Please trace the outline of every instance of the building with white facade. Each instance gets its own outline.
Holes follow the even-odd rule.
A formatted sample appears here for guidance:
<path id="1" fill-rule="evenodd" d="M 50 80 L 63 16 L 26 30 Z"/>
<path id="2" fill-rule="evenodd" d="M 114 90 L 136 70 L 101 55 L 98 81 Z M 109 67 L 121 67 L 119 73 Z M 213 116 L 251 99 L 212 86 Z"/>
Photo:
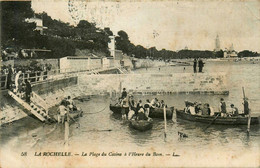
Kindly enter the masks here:
<path id="1" fill-rule="evenodd" d="M 227 47 L 224 51 L 224 58 L 233 58 L 238 56 L 237 53 L 234 49 L 233 43 L 229 48 L 228 50 Z"/>
<path id="2" fill-rule="evenodd" d="M 47 29 L 47 27 L 43 26 L 43 20 L 39 18 L 34 17 L 32 18 L 26 19 L 27 22 L 31 23 L 35 22 L 33 23 L 36 23 L 36 28 L 34 29 L 40 31 L 40 34 L 43 35 L 44 28 L 45 29 Z"/>
<path id="3" fill-rule="evenodd" d="M 108 47 L 112 57 L 115 58 L 116 53 L 114 52 L 116 52 L 115 49 L 115 36 L 113 35 L 114 36 L 109 36 L 110 40 L 109 44 L 108 42 Z"/>

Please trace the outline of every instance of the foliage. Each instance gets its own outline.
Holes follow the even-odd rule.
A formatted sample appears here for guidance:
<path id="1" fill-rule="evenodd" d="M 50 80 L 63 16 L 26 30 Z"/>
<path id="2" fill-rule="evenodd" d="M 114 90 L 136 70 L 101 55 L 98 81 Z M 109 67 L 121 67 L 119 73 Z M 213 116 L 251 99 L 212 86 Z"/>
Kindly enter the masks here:
<path id="1" fill-rule="evenodd" d="M 108 45 L 109 40 L 110 42 L 109 36 L 114 34 L 112 32 L 109 28 L 104 29 L 100 29 L 96 27 L 96 25 L 85 20 L 80 21 L 77 26 L 73 26 L 68 23 L 53 19 L 44 12 L 40 14 L 35 14 L 31 8 L 31 1 L 9 1 L 7 2 L 1 2 L 1 32 L 1 42 L 4 48 L 10 47 L 15 48 L 18 53 L 21 48 L 35 48 L 52 50 L 52 54 L 48 57 L 58 58 L 63 57 L 69 55 L 75 55 L 76 48 L 81 49 L 88 49 L 92 51 L 101 52 L 105 53 L 108 57 L 109 54 Z M 44 22 L 44 26 L 48 28 L 47 30 L 44 30 L 44 35 L 41 35 L 40 32 L 35 30 L 37 24 L 33 23 L 29 23 L 25 20 L 34 16 L 34 15 L 38 18 L 42 18 Z"/>
<path id="2" fill-rule="evenodd" d="M 224 53 L 223 50 L 219 50 L 221 51 L 217 51 L 215 54 L 216 57 L 219 58 L 223 58 L 224 57 Z"/>
<path id="3" fill-rule="evenodd" d="M 176 59 L 189 58 L 208 58 L 223 57 L 223 51 L 215 53 L 212 51 L 208 51 L 188 50 L 181 50 L 178 52 L 173 51 L 164 49 L 160 50 L 157 50 L 156 47 L 152 47 L 148 49 L 144 47 L 141 45 L 136 45 L 136 46 L 132 43 L 130 41 L 127 33 L 122 30 L 121 30 L 116 34 L 119 34 L 115 37 L 116 43 L 116 49 L 120 50 L 124 53 L 128 55 L 133 56 L 137 58 L 146 58 L 162 60 Z"/>
<path id="4" fill-rule="evenodd" d="M 253 57 L 258 56 L 260 55 L 256 52 L 254 52 L 247 50 L 243 50 L 245 51 L 242 51 L 238 53 L 238 57 Z"/>
<path id="5" fill-rule="evenodd" d="M 31 2 L 29 1 L 24 2 L 18 1 L 1 1 L 1 42 L 4 48 L 5 47 L 15 47 L 19 46 L 26 47 L 30 46 L 35 47 L 34 40 L 35 35 L 38 39 L 37 32 L 38 31 L 34 31 L 35 27 L 36 27 L 35 23 L 27 23 L 24 19 L 33 17 L 33 12 L 31 8 Z"/>

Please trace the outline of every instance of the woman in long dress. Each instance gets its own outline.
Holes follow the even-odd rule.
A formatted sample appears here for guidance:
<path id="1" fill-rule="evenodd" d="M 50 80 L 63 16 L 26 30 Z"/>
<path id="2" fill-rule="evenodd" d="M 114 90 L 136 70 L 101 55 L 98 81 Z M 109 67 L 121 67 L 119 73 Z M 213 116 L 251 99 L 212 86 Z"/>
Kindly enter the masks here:
<path id="1" fill-rule="evenodd" d="M 17 93 L 18 92 L 19 82 L 19 78 L 22 73 L 20 70 L 15 76 L 15 91 L 13 92 Z"/>

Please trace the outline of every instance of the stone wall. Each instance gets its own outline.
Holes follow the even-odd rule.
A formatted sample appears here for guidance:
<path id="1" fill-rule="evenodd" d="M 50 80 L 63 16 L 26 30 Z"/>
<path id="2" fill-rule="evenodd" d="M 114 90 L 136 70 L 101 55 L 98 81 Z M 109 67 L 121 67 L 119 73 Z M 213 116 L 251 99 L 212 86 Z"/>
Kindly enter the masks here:
<path id="1" fill-rule="evenodd" d="M 133 67 L 132 62 L 129 57 L 125 57 L 121 60 L 116 60 L 112 58 L 101 58 L 81 56 L 67 56 L 69 57 L 64 57 L 60 59 L 60 68 L 62 73 L 69 72 L 79 71 L 82 70 L 95 69 L 113 67 L 119 67 L 120 65 L 120 61 L 122 61 L 124 62 L 124 66 L 128 66 L 132 68 Z"/>
<path id="2" fill-rule="evenodd" d="M 77 77 L 68 77 L 70 78 L 66 78 L 57 80 L 46 81 L 38 84 L 32 87 L 33 91 L 40 95 L 45 94 L 51 92 L 53 92 L 57 90 L 62 89 L 69 86 L 76 85 L 77 83 Z"/>
<path id="3" fill-rule="evenodd" d="M 182 93 L 186 93 L 215 94 L 228 94 L 226 87 L 226 78 L 225 74 L 217 73 L 201 73 L 196 74 L 190 73 L 177 73 L 175 74 L 122 74 L 114 75 L 116 74 L 96 75 L 92 75 L 88 76 L 81 74 L 78 79 L 78 84 L 90 90 L 95 91 L 98 93 L 117 91 L 125 87 L 130 92 L 134 94 L 161 94 Z"/>
<path id="4" fill-rule="evenodd" d="M 136 69 L 141 68 L 157 67 L 161 66 L 165 66 L 167 64 L 163 61 L 154 60 L 146 59 L 136 59 L 136 64 L 135 62 L 136 66 Z"/>
<path id="5" fill-rule="evenodd" d="M 54 69 L 59 69 L 59 60 L 57 59 L 18 59 L 14 60 L 14 65 L 17 66 L 15 65 L 29 66 L 32 61 L 36 61 L 40 63 L 41 64 L 51 64 L 53 70 Z"/>
<path id="6" fill-rule="evenodd" d="M 75 71 L 91 69 L 100 68 L 102 67 L 102 63 L 101 58 L 94 58 L 79 56 L 72 56 L 68 57 L 65 57 L 60 59 L 60 66 L 61 72 L 71 72 Z"/>

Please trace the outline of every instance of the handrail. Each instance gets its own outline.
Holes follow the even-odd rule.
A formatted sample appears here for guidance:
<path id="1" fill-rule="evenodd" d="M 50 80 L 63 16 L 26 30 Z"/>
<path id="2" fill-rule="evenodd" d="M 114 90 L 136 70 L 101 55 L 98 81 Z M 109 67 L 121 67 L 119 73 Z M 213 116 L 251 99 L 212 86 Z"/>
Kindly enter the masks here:
<path id="1" fill-rule="evenodd" d="M 31 100 L 36 103 L 37 103 L 37 105 L 41 106 L 44 110 L 45 108 L 45 110 L 48 115 L 48 106 L 49 108 L 48 104 L 44 99 L 34 92 L 32 92 L 32 99 Z"/>
<path id="2" fill-rule="evenodd" d="M 71 68 L 59 69 L 55 69 L 48 71 L 42 71 L 26 72 L 21 74 L 23 83 L 26 80 L 24 79 L 29 79 L 31 80 L 31 84 L 36 84 L 41 82 L 46 81 L 53 79 L 57 79 L 61 78 L 74 76 L 78 73 L 88 72 L 91 73 L 99 74 L 99 71 L 109 70 L 123 67 L 119 65 L 118 66 L 108 67 L 104 67 L 86 68 L 77 68 L 79 69 Z M 1 80 L 1 89 L 2 89 L 6 88 L 7 82 L 7 73 L 4 74 L 0 74 Z M 5 77 L 5 80 L 2 80 L 2 77 Z M 2 84 L 2 83 L 4 83 L 3 87 Z"/>

